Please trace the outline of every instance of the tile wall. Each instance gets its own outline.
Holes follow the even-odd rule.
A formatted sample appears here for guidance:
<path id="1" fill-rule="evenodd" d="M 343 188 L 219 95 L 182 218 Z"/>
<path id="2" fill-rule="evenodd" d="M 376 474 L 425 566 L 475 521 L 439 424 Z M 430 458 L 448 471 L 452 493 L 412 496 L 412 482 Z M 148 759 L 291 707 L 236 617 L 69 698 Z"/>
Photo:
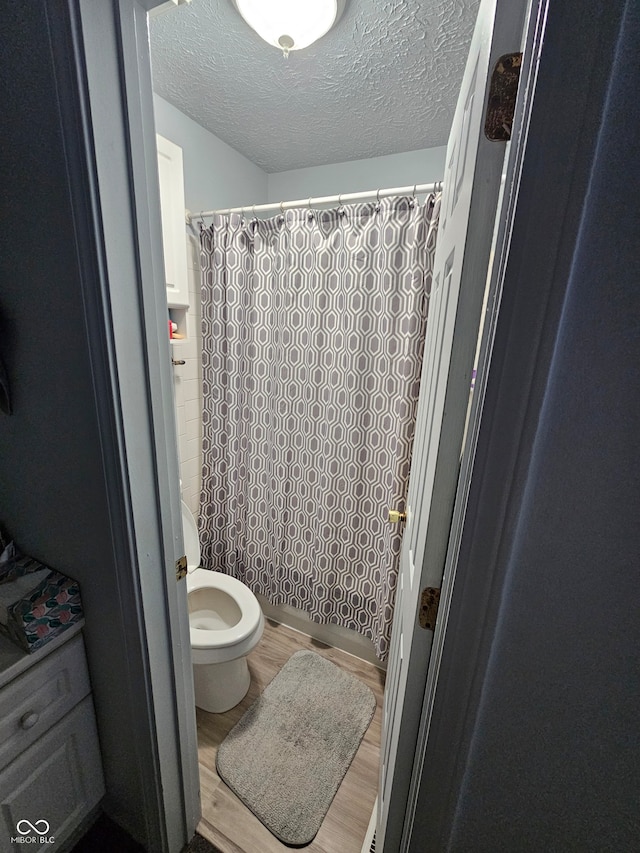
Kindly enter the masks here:
<path id="1" fill-rule="evenodd" d="M 201 348 L 200 283 L 199 245 L 197 237 L 187 234 L 187 256 L 190 306 L 187 312 L 186 322 L 187 336 L 185 341 L 174 341 L 171 345 L 173 359 L 186 361 L 183 366 L 173 366 L 180 474 L 182 485 L 182 498 L 197 519 L 199 511 L 201 476 L 201 385 L 202 381 L 200 352 Z"/>

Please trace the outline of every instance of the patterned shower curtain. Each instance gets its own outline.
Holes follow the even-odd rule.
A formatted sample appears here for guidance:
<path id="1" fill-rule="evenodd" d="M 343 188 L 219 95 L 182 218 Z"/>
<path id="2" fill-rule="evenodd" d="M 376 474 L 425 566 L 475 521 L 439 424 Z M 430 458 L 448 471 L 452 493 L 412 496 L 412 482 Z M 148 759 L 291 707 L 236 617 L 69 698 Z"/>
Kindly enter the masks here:
<path id="1" fill-rule="evenodd" d="M 402 531 L 388 522 L 388 508 L 405 508 L 440 198 L 433 194 L 420 206 L 415 199 L 403 197 L 321 211 L 296 209 L 267 220 L 246 221 L 238 215 L 216 215 L 211 226 L 201 231 L 203 346 L 203 475 L 199 526 L 203 566 L 233 575 L 275 604 L 288 604 L 306 611 L 313 621 L 343 625 L 369 637 L 382 661 L 388 652 Z"/>

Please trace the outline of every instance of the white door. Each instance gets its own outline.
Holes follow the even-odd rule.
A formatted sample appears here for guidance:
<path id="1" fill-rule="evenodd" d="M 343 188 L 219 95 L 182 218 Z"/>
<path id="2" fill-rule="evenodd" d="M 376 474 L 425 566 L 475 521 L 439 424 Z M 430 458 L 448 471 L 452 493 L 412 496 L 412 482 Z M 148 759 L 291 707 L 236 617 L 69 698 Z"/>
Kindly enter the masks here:
<path id="1" fill-rule="evenodd" d="M 422 590 L 441 587 L 459 471 L 465 420 L 495 223 L 506 144 L 487 140 L 483 133 L 490 75 L 499 56 L 521 50 L 527 0 L 482 0 L 448 144 L 440 221 L 436 251 L 407 506 L 383 714 L 383 731 L 376 839 L 377 853 L 397 853 L 400 847 L 432 640 L 434 631 L 420 627 L 418 620 Z"/>

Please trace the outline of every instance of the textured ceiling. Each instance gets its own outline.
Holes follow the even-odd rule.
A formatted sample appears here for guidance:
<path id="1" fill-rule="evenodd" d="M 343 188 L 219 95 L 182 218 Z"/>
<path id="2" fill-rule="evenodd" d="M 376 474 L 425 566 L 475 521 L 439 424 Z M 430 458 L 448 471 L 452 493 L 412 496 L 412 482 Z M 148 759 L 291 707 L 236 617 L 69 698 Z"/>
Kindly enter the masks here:
<path id="1" fill-rule="evenodd" d="M 193 0 L 192 4 L 151 19 L 151 47 L 154 88 L 157 93 L 269 173 L 402 152 L 446 144 L 477 11 L 479 0 L 348 0 L 345 12 L 335 28 L 313 45 L 284 59 L 279 51 L 262 41 L 243 21 L 229 0 Z"/>

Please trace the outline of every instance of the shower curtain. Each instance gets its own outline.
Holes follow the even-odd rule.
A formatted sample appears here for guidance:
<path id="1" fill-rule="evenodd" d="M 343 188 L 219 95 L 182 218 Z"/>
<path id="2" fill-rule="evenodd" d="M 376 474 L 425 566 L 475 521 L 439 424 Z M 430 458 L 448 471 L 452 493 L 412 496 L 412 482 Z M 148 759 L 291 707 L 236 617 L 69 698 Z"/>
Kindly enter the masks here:
<path id="1" fill-rule="evenodd" d="M 403 509 L 407 490 L 440 199 L 432 194 L 421 206 L 414 198 L 403 197 L 321 211 L 296 209 L 270 219 L 246 221 L 239 215 L 216 215 L 211 226 L 201 231 L 203 352 L 203 475 L 199 524 L 203 566 L 231 574 L 276 605 L 287 604 L 306 611 L 315 622 L 340 624 L 370 637 L 381 660 L 387 659 L 402 530 L 388 522 L 388 508 Z"/>

